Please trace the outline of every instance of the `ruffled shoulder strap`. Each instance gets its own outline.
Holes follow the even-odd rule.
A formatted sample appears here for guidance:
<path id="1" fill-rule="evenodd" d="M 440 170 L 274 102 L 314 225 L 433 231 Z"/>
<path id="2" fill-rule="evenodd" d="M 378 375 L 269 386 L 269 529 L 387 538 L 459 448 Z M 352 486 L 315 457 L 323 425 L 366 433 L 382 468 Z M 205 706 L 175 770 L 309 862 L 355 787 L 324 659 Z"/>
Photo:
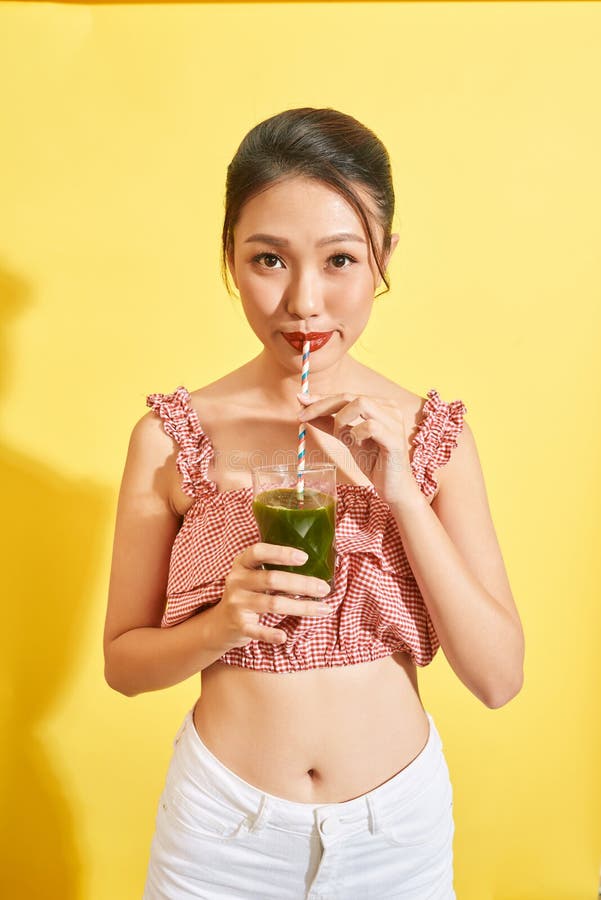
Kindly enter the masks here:
<path id="1" fill-rule="evenodd" d="M 422 421 L 413 439 L 413 452 L 411 464 L 414 475 L 423 493 L 427 496 L 434 494 L 439 485 L 434 477 L 434 471 L 448 462 L 453 449 L 457 447 L 457 441 L 463 427 L 463 417 L 468 411 L 461 400 L 446 402 L 442 401 L 436 390 L 432 389 L 427 392 L 427 398 L 422 411 Z"/>
<path id="2" fill-rule="evenodd" d="M 177 468 L 182 478 L 182 489 L 189 496 L 195 499 L 205 492 L 218 490 L 216 484 L 207 478 L 208 465 L 215 454 L 210 440 L 201 427 L 197 414 L 191 404 L 189 393 L 185 387 L 181 386 L 171 394 L 156 393 L 148 395 L 146 403 L 162 420 L 165 432 L 174 439 L 180 448 L 176 460 Z"/>

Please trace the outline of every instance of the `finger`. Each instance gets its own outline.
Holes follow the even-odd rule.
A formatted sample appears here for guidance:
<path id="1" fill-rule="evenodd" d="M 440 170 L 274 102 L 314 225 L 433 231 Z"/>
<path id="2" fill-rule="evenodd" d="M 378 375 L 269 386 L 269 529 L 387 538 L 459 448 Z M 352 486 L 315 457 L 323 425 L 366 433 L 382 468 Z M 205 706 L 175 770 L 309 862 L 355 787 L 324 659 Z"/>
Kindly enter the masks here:
<path id="1" fill-rule="evenodd" d="M 323 402 L 315 403 L 309 408 L 304 409 L 298 416 L 299 421 L 309 422 L 314 426 L 339 438 L 343 428 L 355 424 L 368 418 L 372 418 L 385 423 L 390 423 L 391 419 L 395 418 L 390 406 L 379 398 L 361 395 L 354 397 L 340 407 L 338 401 L 330 403 L 329 416 L 325 404 L 331 399 L 326 397 Z M 343 397 L 353 397 L 349 393 Z"/>
<path id="2" fill-rule="evenodd" d="M 292 615 L 295 616 L 309 616 L 318 617 L 330 614 L 334 610 L 326 604 L 313 600 L 303 600 L 291 598 L 288 596 L 275 594 L 271 595 L 261 595 L 258 604 L 253 605 L 254 612 L 267 613 L 284 616 Z"/>
<path id="3" fill-rule="evenodd" d="M 354 442 L 360 444 L 365 440 L 370 438 L 380 445 L 383 438 L 385 430 L 381 424 L 373 419 L 368 419 L 355 426 L 351 427 L 348 433 L 351 435 Z"/>
<path id="4" fill-rule="evenodd" d="M 301 410 L 298 415 L 299 420 L 307 420 L 313 417 L 325 415 L 331 415 L 355 399 L 356 395 L 345 393 L 321 398 L 316 400 L 311 399 L 310 405 Z"/>
<path id="5" fill-rule="evenodd" d="M 334 398 L 322 398 L 300 412 L 297 417 L 300 423 L 308 422 L 311 426 L 325 433 L 341 439 L 341 429 L 345 423 L 340 424 L 340 417 L 344 416 L 346 421 L 355 421 L 359 416 L 351 411 L 350 416 L 347 412 L 348 407 L 353 405 L 356 400 L 351 394 L 344 394 Z"/>
<path id="6" fill-rule="evenodd" d="M 305 552 L 292 547 L 261 542 L 257 542 L 248 547 L 236 557 L 234 562 L 246 569 L 256 570 L 261 568 L 263 563 L 269 563 L 289 566 L 302 565 L 307 561 L 308 556 Z"/>
<path id="7" fill-rule="evenodd" d="M 370 418 L 374 418 L 381 421 L 390 417 L 390 412 L 382 410 L 377 399 L 365 396 L 360 396 L 342 408 L 335 416 L 336 427 L 335 432 L 345 426 L 349 426 L 355 423 L 359 424 L 363 420 Z"/>
<path id="8" fill-rule="evenodd" d="M 254 640 L 258 640 L 272 644 L 281 644 L 285 642 L 287 638 L 287 633 L 283 630 L 255 624 L 247 626 L 245 632 L 246 636 Z"/>
<path id="9" fill-rule="evenodd" d="M 276 594 L 290 594 L 311 597 L 325 597 L 330 591 L 330 587 L 325 581 L 316 577 L 288 572 L 276 569 L 270 570 L 256 570 L 249 574 L 244 584 L 251 590 L 264 593 L 270 592 Z"/>
<path id="10" fill-rule="evenodd" d="M 303 415 L 302 420 L 307 421 L 313 426 L 332 435 L 337 438 L 348 447 L 352 446 L 354 439 L 354 428 L 369 419 L 377 421 L 391 430 L 397 425 L 399 416 L 395 414 L 396 410 L 391 410 L 390 406 L 383 406 L 384 402 L 377 398 L 361 395 L 345 405 L 337 413 L 316 418 L 313 417 L 313 407 Z"/>
<path id="11" fill-rule="evenodd" d="M 309 405 L 315 402 L 324 398 L 324 395 L 314 393 L 314 392 L 306 393 L 302 392 L 298 392 L 296 396 L 301 401 L 303 405 Z"/>
<path id="12" fill-rule="evenodd" d="M 328 415 L 312 418 L 307 424 L 329 435 L 334 435 L 335 429 L 335 421 L 334 416 Z"/>
<path id="13" fill-rule="evenodd" d="M 383 425 L 379 422 L 373 419 L 369 419 L 350 429 L 350 433 L 354 442 L 360 445 L 367 440 L 371 440 L 384 450 L 387 455 L 402 453 L 404 449 L 405 454 L 407 454 L 406 448 L 402 448 L 402 443 L 399 439 L 399 435 Z"/>

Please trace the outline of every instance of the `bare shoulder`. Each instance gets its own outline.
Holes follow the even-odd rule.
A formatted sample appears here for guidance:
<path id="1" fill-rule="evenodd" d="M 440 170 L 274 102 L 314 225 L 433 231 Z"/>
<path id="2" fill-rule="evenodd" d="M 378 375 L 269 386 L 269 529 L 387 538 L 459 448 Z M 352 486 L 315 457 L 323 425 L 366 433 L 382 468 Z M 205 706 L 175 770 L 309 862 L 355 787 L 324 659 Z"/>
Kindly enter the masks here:
<path id="1" fill-rule="evenodd" d="M 144 495 L 146 505 L 156 502 L 161 508 L 167 506 L 176 516 L 183 516 L 191 504 L 191 498 L 184 493 L 180 484 L 180 477 L 177 467 L 177 459 L 180 448 L 174 438 L 166 432 L 161 418 L 154 412 L 150 411 L 140 418 L 133 427 L 130 438 L 124 473 L 123 482 L 128 488 Z"/>
<path id="2" fill-rule="evenodd" d="M 248 377 L 249 363 L 195 390 L 190 392 L 191 402 L 196 409 L 206 410 L 209 414 L 213 411 L 220 412 L 229 405 L 246 407 L 251 405 L 252 391 L 249 386 L 251 382 Z"/>
<path id="3" fill-rule="evenodd" d="M 402 412 L 408 427 L 417 426 L 421 423 L 423 409 L 426 399 L 402 386 L 392 380 L 365 366 L 362 366 L 361 380 L 364 386 L 361 393 L 370 393 L 394 403 Z"/>
<path id="4" fill-rule="evenodd" d="M 148 461 L 164 462 L 173 454 L 174 446 L 174 441 L 165 431 L 161 418 L 154 411 L 149 411 L 136 422 L 131 432 L 129 444 L 129 454 Z"/>
<path id="5" fill-rule="evenodd" d="M 448 495 L 451 485 L 463 483 L 464 487 L 479 485 L 485 493 L 484 478 L 475 437 L 469 423 L 463 419 L 460 433 L 457 434 L 448 463 L 437 470 L 437 480 L 439 484 L 439 494 L 444 490 L 445 495 Z"/>

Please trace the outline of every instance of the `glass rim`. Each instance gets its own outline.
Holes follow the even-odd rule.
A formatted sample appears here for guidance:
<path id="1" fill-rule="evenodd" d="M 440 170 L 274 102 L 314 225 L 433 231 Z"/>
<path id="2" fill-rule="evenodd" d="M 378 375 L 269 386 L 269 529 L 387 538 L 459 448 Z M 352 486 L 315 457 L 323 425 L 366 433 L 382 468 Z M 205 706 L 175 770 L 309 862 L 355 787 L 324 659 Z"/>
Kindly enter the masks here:
<path id="1" fill-rule="evenodd" d="M 274 472 L 280 474 L 298 473 L 298 466 L 295 464 L 276 464 L 274 465 L 254 465 L 250 467 L 251 472 Z M 305 474 L 315 472 L 319 472 L 336 470 L 337 467 L 335 463 L 320 463 L 305 467 L 302 471 Z"/>

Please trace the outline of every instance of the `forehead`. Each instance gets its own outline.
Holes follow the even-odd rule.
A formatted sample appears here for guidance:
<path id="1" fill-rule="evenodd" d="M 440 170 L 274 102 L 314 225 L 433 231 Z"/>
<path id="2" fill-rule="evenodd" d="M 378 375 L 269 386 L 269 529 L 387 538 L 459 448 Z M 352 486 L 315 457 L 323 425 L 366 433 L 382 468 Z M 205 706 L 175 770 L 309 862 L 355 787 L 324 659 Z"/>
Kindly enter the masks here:
<path id="1" fill-rule="evenodd" d="M 357 230 L 365 232 L 360 218 L 348 201 L 329 184 L 307 177 L 291 177 L 273 184 L 252 198 L 243 206 L 235 229 L 240 235 L 268 227 L 291 233 L 305 231 L 325 233 L 324 228 L 332 230 Z M 364 189 L 354 183 L 353 188 L 370 217 L 374 218 L 373 203 Z"/>

